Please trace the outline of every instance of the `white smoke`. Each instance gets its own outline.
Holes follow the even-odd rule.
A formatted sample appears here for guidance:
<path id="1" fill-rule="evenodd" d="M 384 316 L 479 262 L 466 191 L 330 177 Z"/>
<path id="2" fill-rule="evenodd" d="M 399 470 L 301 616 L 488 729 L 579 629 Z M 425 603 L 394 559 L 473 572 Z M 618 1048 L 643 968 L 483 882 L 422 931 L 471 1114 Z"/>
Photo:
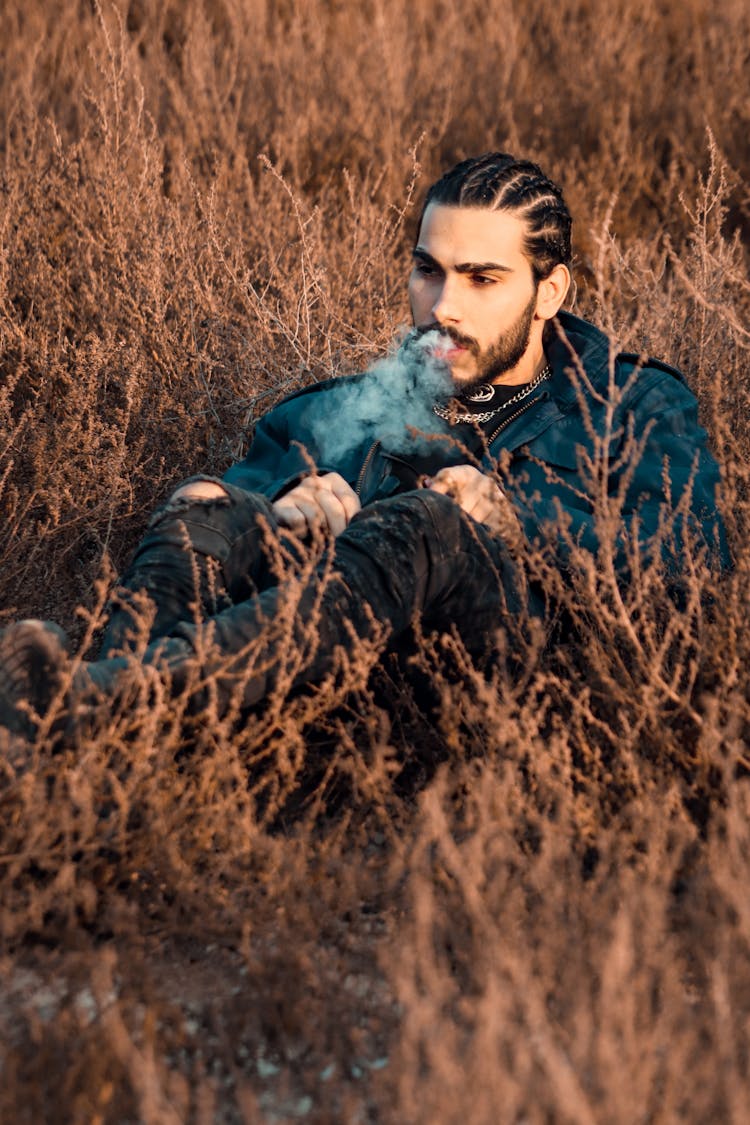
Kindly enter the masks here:
<path id="1" fill-rule="evenodd" d="M 454 389 L 448 366 L 437 357 L 447 342 L 437 329 L 420 335 L 412 331 L 396 351 L 373 363 L 356 382 L 342 382 L 332 387 L 323 397 L 326 409 L 312 421 L 313 433 L 324 461 L 334 462 L 345 456 L 348 451 L 369 440 L 378 439 L 385 450 L 395 453 L 424 452 L 429 438 L 448 433 L 448 425 L 433 413 L 432 406 L 437 400 L 449 398 Z"/>

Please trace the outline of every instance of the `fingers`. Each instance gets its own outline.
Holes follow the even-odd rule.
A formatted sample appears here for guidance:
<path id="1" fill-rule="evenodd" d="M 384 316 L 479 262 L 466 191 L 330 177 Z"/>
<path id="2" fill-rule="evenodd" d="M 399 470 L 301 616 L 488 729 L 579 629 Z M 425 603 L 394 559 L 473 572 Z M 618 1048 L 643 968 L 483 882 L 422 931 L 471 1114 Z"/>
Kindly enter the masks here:
<path id="1" fill-rule="evenodd" d="M 505 495 L 493 479 L 470 465 L 459 465 L 440 470 L 430 482 L 428 486 L 432 490 L 451 497 L 467 515 L 495 530 L 501 530 L 509 518 L 508 513 L 512 509 Z"/>
<path id="2" fill-rule="evenodd" d="M 320 523 L 318 506 L 305 500 L 304 496 L 291 497 L 291 492 L 288 497 L 283 498 L 272 505 L 274 515 L 280 524 L 302 537 L 306 535 L 311 528 Z"/>
<path id="3" fill-rule="evenodd" d="M 432 480 L 429 486 L 432 490 L 451 497 L 469 514 L 474 514 L 474 510 L 479 504 L 483 507 L 494 499 L 500 491 L 497 485 L 489 477 L 470 465 L 459 465 L 440 470 Z"/>
<path id="4" fill-rule="evenodd" d="M 343 502 L 334 492 L 322 489 L 317 492 L 315 497 L 319 513 L 318 518 L 321 525 L 326 528 L 335 536 L 345 529 L 349 521 Z"/>
<path id="5" fill-rule="evenodd" d="M 355 492 L 339 474 L 332 473 L 321 476 L 310 476 L 273 504 L 274 515 L 282 525 L 302 536 L 314 529 L 328 530 L 334 536 L 340 534 L 347 526 L 354 514 L 360 510 L 360 502 Z"/>
<path id="6" fill-rule="evenodd" d="M 345 527 L 357 512 L 361 511 L 361 503 L 358 496 L 348 483 L 337 473 L 330 473 L 321 478 L 341 503 L 343 507 L 346 519 Z"/>
<path id="7" fill-rule="evenodd" d="M 499 516 L 499 497 L 481 497 L 473 506 L 469 514 L 477 521 L 485 524 L 494 530 L 499 529 L 502 522 Z"/>
<path id="8" fill-rule="evenodd" d="M 455 491 L 455 486 L 450 483 L 446 478 L 442 479 L 436 478 L 429 478 L 426 482 L 426 487 L 433 491 L 446 495 L 448 495 Z"/>
<path id="9" fill-rule="evenodd" d="M 431 490 L 450 497 L 456 501 L 460 506 L 464 508 L 467 486 L 471 487 L 471 477 L 461 470 L 468 469 L 472 472 L 477 472 L 470 466 L 456 466 L 454 467 L 440 470 L 431 480 L 428 486 Z"/>

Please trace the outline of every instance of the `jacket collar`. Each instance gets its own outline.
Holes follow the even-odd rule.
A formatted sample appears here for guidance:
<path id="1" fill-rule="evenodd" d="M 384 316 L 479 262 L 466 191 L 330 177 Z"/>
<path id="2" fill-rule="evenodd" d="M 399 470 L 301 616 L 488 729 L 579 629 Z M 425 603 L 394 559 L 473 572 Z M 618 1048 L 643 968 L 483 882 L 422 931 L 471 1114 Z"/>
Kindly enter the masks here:
<path id="1" fill-rule="evenodd" d="M 561 312 L 549 328 L 550 339 L 545 342 L 545 354 L 553 374 L 540 395 L 535 409 L 525 412 L 494 435 L 505 449 L 515 450 L 537 437 L 572 409 L 577 402 L 581 366 L 585 372 L 587 380 L 598 391 L 606 395 L 609 375 L 610 344 L 607 336 L 590 323 L 569 313 Z"/>
<path id="2" fill-rule="evenodd" d="M 608 337 L 591 323 L 562 310 L 549 326 L 549 339 L 545 341 L 545 354 L 552 370 L 550 393 L 563 407 L 576 401 L 576 384 L 575 371 L 581 366 L 592 384 L 599 389 L 605 389 L 608 381 L 610 354 L 610 343 Z"/>

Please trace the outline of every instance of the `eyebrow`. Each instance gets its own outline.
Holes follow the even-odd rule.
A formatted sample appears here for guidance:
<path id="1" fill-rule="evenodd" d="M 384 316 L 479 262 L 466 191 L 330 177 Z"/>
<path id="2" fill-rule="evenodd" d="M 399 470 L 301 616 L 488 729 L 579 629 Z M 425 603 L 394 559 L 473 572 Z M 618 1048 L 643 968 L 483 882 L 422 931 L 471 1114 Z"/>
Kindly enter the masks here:
<path id="1" fill-rule="evenodd" d="M 514 272 L 511 267 L 499 263 L 489 262 L 469 263 L 463 263 L 459 264 L 454 267 L 455 271 L 461 274 L 480 273 L 494 271 L 504 273 Z M 415 247 L 412 251 L 412 257 L 417 261 L 421 261 L 439 268 L 443 268 L 437 260 L 432 257 L 429 253 L 419 247 Z"/>

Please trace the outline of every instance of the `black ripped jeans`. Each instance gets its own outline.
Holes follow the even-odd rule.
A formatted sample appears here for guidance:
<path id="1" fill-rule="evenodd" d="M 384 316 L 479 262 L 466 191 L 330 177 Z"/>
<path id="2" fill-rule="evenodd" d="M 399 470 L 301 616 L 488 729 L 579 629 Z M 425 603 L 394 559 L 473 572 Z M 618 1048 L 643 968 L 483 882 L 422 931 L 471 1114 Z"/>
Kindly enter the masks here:
<path id="1" fill-rule="evenodd" d="M 337 538 L 309 547 L 276 523 L 270 503 L 263 497 L 221 482 L 227 495 L 214 500 L 173 499 L 158 509 L 114 595 L 102 651 L 104 657 L 132 649 L 134 610 L 147 593 L 154 615 L 144 662 L 168 664 L 178 687 L 181 668 L 210 649 L 228 691 L 240 681 L 243 705 L 256 704 L 273 685 L 279 665 L 298 649 L 303 654 L 294 673 L 292 687 L 322 679 L 332 669 L 337 648 L 350 649 L 355 638 L 394 641 L 408 630 L 418 614 L 426 631 L 456 627 L 470 653 L 484 650 L 489 637 L 511 619 L 540 610 L 530 600 L 525 578 L 499 538 L 465 514 L 453 500 L 429 490 L 407 492 L 366 506 Z"/>

